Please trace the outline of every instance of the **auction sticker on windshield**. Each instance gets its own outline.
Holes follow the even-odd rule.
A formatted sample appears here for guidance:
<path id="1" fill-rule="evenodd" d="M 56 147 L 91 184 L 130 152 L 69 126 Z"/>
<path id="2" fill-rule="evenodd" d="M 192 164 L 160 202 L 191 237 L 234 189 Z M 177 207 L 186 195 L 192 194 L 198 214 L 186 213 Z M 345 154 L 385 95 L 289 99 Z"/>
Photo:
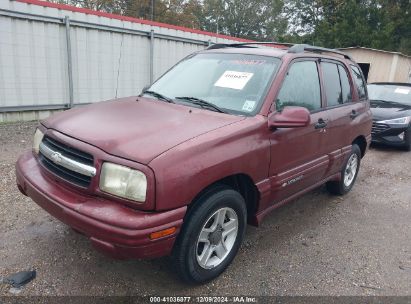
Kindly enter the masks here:
<path id="1" fill-rule="evenodd" d="M 254 110 L 255 104 L 257 102 L 250 100 L 246 100 L 244 104 L 243 105 L 242 110 L 245 111 L 250 112 Z"/>
<path id="2" fill-rule="evenodd" d="M 242 90 L 254 74 L 252 73 L 245 72 L 231 71 L 225 71 L 222 76 L 218 79 L 214 85 L 215 86 L 226 88 L 229 88 L 238 90 Z"/>

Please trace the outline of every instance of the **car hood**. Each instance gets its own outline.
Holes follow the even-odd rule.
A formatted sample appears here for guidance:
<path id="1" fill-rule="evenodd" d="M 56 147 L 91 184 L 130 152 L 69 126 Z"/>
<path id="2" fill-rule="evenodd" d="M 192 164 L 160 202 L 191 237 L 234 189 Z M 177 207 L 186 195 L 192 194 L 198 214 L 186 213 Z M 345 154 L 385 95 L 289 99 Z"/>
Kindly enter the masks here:
<path id="1" fill-rule="evenodd" d="M 196 108 L 140 97 L 129 97 L 98 103 L 91 105 L 80 107 L 54 115 L 43 122 L 44 126 L 58 131 L 64 134 L 95 146 L 110 154 L 142 163 L 147 164 L 157 156 L 177 145 L 205 133 L 228 125 L 244 119 L 244 117 L 215 112 L 203 109 Z"/>
<path id="2" fill-rule="evenodd" d="M 393 119 L 407 116 L 411 116 L 411 105 L 407 105 L 398 103 L 388 103 L 380 101 L 371 100 L 370 102 L 371 110 L 373 115 L 373 119 L 376 120 L 382 120 Z"/>

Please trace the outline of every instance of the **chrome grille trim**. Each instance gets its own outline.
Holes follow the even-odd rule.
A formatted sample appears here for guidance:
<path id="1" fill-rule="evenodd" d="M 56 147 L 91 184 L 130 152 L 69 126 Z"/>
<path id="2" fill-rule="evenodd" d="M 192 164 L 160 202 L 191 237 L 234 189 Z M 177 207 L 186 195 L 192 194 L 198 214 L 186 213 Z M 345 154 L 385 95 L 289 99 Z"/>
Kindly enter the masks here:
<path id="1" fill-rule="evenodd" d="M 74 160 L 87 165 L 93 166 L 94 162 L 93 156 L 87 153 L 71 147 L 66 145 L 66 144 L 60 142 L 53 139 L 48 136 L 45 136 L 43 140 L 44 144 L 50 148 L 51 149 L 57 151 L 61 153 L 67 157 Z"/>
<path id="2" fill-rule="evenodd" d="M 381 123 L 373 122 L 372 129 L 371 133 L 374 134 L 380 133 L 389 129 L 390 129 L 390 126 L 386 124 Z"/>
<path id="3" fill-rule="evenodd" d="M 81 163 L 67 157 L 61 154 L 60 152 L 52 150 L 51 148 L 42 142 L 39 148 L 41 154 L 50 161 L 58 165 L 67 169 L 78 173 L 86 176 L 93 177 L 96 175 L 96 169 L 92 166 Z"/>

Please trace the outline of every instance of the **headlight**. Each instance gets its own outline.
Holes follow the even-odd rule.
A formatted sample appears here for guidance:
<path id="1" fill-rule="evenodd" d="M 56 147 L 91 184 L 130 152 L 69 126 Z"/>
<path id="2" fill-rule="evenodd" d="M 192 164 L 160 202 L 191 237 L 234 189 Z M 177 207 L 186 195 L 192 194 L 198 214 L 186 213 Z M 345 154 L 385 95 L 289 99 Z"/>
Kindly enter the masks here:
<path id="1" fill-rule="evenodd" d="M 37 128 L 34 135 L 33 142 L 33 150 L 37 155 L 39 152 L 39 146 L 42 141 L 44 134 Z"/>
<path id="2" fill-rule="evenodd" d="M 102 167 L 99 186 L 102 191 L 121 197 L 140 202 L 144 202 L 146 200 L 147 184 L 147 179 L 144 173 L 140 171 L 129 168 L 125 166 L 118 165 L 111 163 L 105 162 Z"/>
<path id="3" fill-rule="evenodd" d="M 411 116 L 407 117 L 403 117 L 389 120 L 378 121 L 378 123 L 393 124 L 400 124 L 402 125 L 409 124 L 411 120 Z"/>

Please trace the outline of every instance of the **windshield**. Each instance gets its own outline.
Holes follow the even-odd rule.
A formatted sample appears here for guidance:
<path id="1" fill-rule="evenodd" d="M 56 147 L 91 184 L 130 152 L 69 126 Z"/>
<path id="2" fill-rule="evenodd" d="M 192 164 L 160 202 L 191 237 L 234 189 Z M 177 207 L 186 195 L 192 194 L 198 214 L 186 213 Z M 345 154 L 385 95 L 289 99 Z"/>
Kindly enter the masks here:
<path id="1" fill-rule="evenodd" d="M 409 105 L 411 105 L 411 86 L 405 86 L 389 84 L 385 85 L 379 84 L 369 84 L 368 87 L 369 100 L 380 100 L 384 101 L 393 102 Z"/>
<path id="2" fill-rule="evenodd" d="M 175 103 L 199 106 L 206 106 L 202 100 L 217 107 L 213 109 L 210 105 L 206 108 L 212 110 L 220 109 L 229 113 L 245 115 L 253 115 L 258 111 L 274 74 L 279 64 L 280 60 L 272 57 L 240 54 L 231 54 L 210 53 L 206 54 L 197 54 L 184 60 L 178 64 L 154 83 L 149 89 L 166 97 L 172 99 Z"/>

